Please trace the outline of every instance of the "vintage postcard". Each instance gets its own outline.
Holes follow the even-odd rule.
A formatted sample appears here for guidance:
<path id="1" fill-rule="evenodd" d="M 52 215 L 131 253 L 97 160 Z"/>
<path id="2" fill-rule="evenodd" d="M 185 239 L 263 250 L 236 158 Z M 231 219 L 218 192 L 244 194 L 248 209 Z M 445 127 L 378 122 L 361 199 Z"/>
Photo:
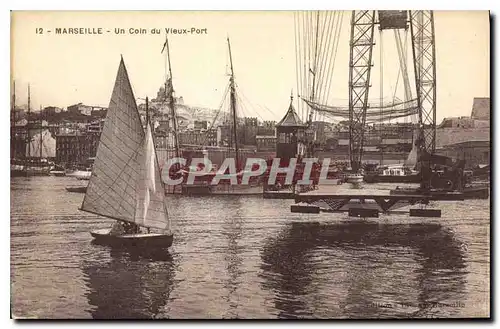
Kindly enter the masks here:
<path id="1" fill-rule="evenodd" d="M 11 136 L 10 143 L 11 317 L 15 319 L 349 319 L 490 318 L 490 15 L 489 11 L 356 10 L 350 11 L 12 11 L 11 16 Z"/>

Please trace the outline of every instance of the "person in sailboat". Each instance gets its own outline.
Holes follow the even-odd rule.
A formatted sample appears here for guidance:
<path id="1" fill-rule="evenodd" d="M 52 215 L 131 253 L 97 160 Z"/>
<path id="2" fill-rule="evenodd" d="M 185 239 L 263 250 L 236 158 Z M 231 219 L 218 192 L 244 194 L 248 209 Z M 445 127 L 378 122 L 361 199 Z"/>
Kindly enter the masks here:
<path id="1" fill-rule="evenodd" d="M 113 225 L 109 234 L 117 236 L 121 235 L 130 234 L 135 234 L 140 233 L 140 228 L 137 224 L 128 222 L 116 221 Z"/>
<path id="2" fill-rule="evenodd" d="M 112 226 L 110 231 L 109 234 L 114 236 L 118 236 L 126 234 L 125 233 L 125 231 L 124 222 L 120 221 L 116 221 Z"/>
<path id="3" fill-rule="evenodd" d="M 126 234 L 135 234 L 140 233 L 140 226 L 135 223 L 127 222 L 123 224 L 125 224 L 125 230 Z"/>

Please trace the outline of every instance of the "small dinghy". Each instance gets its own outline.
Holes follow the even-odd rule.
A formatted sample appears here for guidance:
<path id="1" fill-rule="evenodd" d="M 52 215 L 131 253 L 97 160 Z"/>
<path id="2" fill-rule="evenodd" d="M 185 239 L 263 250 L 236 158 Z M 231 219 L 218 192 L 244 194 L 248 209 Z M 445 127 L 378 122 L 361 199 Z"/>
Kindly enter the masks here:
<path id="1" fill-rule="evenodd" d="M 66 175 L 65 170 L 63 167 L 56 165 L 51 171 L 50 169 L 50 174 L 51 176 L 62 177 Z"/>
<path id="2" fill-rule="evenodd" d="M 72 187 L 67 187 L 65 188 L 67 192 L 74 193 L 86 193 L 87 187 L 85 186 L 76 186 Z"/>
<path id="3" fill-rule="evenodd" d="M 146 97 L 146 129 L 144 129 L 140 117 L 125 65 L 122 58 L 120 63 L 116 80 L 92 171 L 81 208 L 81 210 L 118 221 L 109 229 L 102 229 L 90 232 L 96 243 L 114 246 L 161 249 L 171 247 L 173 240 L 173 235 L 170 230 L 170 222 L 165 201 L 165 189 L 161 178 L 149 119 L 148 102 Z"/>

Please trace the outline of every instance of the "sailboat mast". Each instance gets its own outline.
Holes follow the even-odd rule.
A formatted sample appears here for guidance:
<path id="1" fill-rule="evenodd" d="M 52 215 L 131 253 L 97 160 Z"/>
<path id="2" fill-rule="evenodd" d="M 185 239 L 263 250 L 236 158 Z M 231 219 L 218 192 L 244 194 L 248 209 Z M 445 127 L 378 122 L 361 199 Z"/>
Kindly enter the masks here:
<path id="1" fill-rule="evenodd" d="M 316 79 L 317 64 L 318 52 L 318 47 L 319 27 L 319 11 L 317 11 L 316 22 L 315 42 L 314 63 L 314 72 L 312 72 L 313 76 L 312 85 L 311 96 L 310 100 L 314 102 L 315 100 Z"/>
<path id="2" fill-rule="evenodd" d="M 314 72 L 310 67 L 309 69 L 313 76 L 313 80 L 312 81 L 310 101 L 314 102 L 315 101 L 316 79 L 317 63 L 318 59 L 318 50 L 319 28 L 319 11 L 317 11 L 316 20 L 315 42 L 314 61 Z M 310 126 L 312 123 L 314 114 L 313 109 L 314 108 L 310 108 L 308 121 Z"/>
<path id="3" fill-rule="evenodd" d="M 12 117 L 15 121 L 16 116 L 15 113 L 16 97 L 15 91 L 16 93 L 15 86 L 15 80 L 13 83 L 13 88 L 12 105 Z"/>
<path id="4" fill-rule="evenodd" d="M 31 155 L 30 144 L 30 104 L 31 100 L 30 93 L 30 84 L 28 84 L 28 106 L 27 115 L 26 134 L 26 140 L 28 149 L 26 158 L 30 156 Z M 26 166 L 25 169 L 27 169 Z"/>
<path id="5" fill-rule="evenodd" d="M 15 158 L 16 156 L 16 148 L 17 150 L 15 139 L 14 137 L 15 135 L 16 112 L 16 108 L 15 105 L 16 101 L 15 90 L 15 80 L 13 83 L 12 109 L 11 112 L 11 158 Z M 12 141 L 14 141 L 14 144 L 12 144 Z"/>
<path id="6" fill-rule="evenodd" d="M 40 105 L 40 139 L 39 152 L 40 158 L 40 162 L 42 158 L 42 151 L 43 139 L 42 132 L 43 134 L 43 129 L 42 124 L 43 126 L 42 110 L 42 106 Z"/>
<path id="7" fill-rule="evenodd" d="M 169 104 L 171 112 L 173 126 L 174 136 L 174 142 L 175 154 L 178 159 L 179 157 L 179 150 L 177 130 L 177 120 L 175 108 L 175 99 L 173 93 L 173 80 L 171 66 L 169 47 L 168 38 L 168 34 L 166 37 L 166 48 L 168 64 L 168 69 L 170 80 L 170 85 L 171 89 L 169 97 Z M 165 89 L 167 92 L 167 80 L 165 83 Z"/>
<path id="8" fill-rule="evenodd" d="M 234 77 L 234 73 L 232 59 L 231 48 L 229 38 L 227 38 L 229 52 L 230 66 L 231 71 L 230 84 L 230 103 L 233 120 L 233 132 L 235 149 L 236 165 L 236 169 L 238 170 L 240 169 L 239 162 L 239 150 L 237 134 L 237 124 L 236 101 L 236 95 Z"/>
<path id="9" fill-rule="evenodd" d="M 148 125 L 150 121 L 149 116 L 149 110 L 148 103 L 149 101 L 147 95 L 146 97 L 146 104 L 145 102 L 146 109 L 145 107 L 146 113 L 146 128 L 147 126 Z"/>

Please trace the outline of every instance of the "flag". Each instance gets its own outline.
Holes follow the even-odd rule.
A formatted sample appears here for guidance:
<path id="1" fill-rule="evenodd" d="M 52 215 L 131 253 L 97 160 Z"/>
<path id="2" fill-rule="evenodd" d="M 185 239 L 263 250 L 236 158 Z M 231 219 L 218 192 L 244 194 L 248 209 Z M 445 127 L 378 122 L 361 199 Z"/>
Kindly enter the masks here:
<path id="1" fill-rule="evenodd" d="M 168 38 L 166 38 L 165 42 L 161 51 L 162 54 L 167 44 L 168 40 Z"/>

